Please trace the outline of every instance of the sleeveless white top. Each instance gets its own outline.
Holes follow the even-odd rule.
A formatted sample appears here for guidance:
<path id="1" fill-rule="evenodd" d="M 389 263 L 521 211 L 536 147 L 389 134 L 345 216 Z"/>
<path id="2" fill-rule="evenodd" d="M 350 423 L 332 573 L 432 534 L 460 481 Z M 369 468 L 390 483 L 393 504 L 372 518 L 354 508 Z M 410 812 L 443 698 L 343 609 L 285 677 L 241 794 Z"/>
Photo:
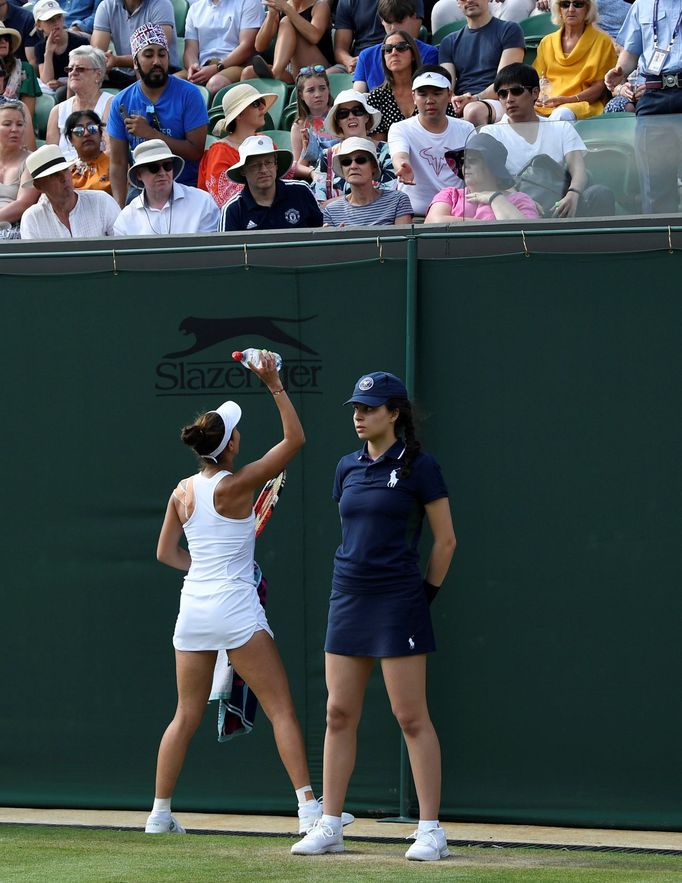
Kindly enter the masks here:
<path id="1" fill-rule="evenodd" d="M 57 105 L 58 109 L 58 126 L 60 137 L 59 142 L 59 146 L 65 158 L 69 161 L 73 159 L 77 159 L 77 153 L 71 142 L 65 137 L 64 130 L 66 121 L 73 110 L 74 101 L 76 96 L 73 96 Z M 100 119 L 104 120 L 104 114 L 109 103 L 113 97 L 112 93 L 102 92 L 93 110 L 97 113 Z"/>
<path id="2" fill-rule="evenodd" d="M 214 508 L 214 491 L 221 479 L 231 473 L 221 470 L 209 478 L 200 473 L 192 477 L 194 496 L 194 511 L 184 525 L 184 529 L 192 561 L 190 569 L 185 579 L 185 586 L 194 595 L 215 593 L 232 587 L 242 589 L 245 583 L 253 588 L 254 580 L 255 515 L 252 511 L 246 519 L 233 519 L 222 516 Z"/>

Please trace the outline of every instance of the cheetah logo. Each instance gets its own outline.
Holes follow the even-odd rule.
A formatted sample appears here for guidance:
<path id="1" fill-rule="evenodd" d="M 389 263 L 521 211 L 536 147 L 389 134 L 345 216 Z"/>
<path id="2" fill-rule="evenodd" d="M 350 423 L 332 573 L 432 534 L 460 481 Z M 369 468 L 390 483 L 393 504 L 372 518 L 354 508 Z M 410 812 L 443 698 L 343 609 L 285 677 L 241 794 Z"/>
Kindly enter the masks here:
<path id="1" fill-rule="evenodd" d="M 317 316 L 296 319 L 264 316 L 249 316 L 251 317 L 217 318 L 185 317 L 180 324 L 179 329 L 184 335 L 194 335 L 195 343 L 187 349 L 166 354 L 165 359 L 176 359 L 192 355 L 213 346 L 227 341 L 232 338 L 239 338 L 265 337 L 278 344 L 285 344 L 311 355 L 318 355 L 316 351 L 283 330 L 277 323 L 300 323 L 309 321 Z"/>
<path id="2" fill-rule="evenodd" d="M 389 480 L 387 484 L 388 487 L 393 488 L 396 486 L 399 480 L 396 469 L 393 469 L 390 474 Z"/>

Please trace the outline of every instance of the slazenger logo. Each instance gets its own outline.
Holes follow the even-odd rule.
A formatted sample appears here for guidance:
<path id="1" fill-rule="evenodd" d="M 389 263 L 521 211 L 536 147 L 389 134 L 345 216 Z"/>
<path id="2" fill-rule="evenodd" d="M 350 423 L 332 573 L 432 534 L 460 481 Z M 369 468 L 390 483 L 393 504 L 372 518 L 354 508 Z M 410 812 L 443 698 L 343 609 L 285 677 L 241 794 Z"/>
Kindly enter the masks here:
<path id="1" fill-rule="evenodd" d="M 156 367 L 155 389 L 158 396 L 190 396 L 218 392 L 262 392 L 262 383 L 251 371 L 233 360 L 231 354 L 234 349 L 250 346 L 265 346 L 281 353 L 284 363 L 280 373 L 285 387 L 292 392 L 320 392 L 320 376 L 322 364 L 317 352 L 300 338 L 297 326 L 317 318 L 313 315 L 300 319 L 265 316 L 203 318 L 191 316 L 180 321 L 179 331 L 186 336 L 193 336 L 193 342 L 185 348 L 166 353 Z M 197 359 L 192 357 L 209 350 L 204 357 Z M 294 326 L 291 333 L 280 325 Z"/>

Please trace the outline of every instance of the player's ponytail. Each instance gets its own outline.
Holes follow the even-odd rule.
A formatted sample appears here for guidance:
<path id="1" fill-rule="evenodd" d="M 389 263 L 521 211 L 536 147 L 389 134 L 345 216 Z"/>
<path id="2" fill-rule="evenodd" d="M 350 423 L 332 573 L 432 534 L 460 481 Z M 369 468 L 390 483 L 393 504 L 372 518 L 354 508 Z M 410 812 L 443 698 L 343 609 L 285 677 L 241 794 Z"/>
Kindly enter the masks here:
<path id="1" fill-rule="evenodd" d="M 404 440 L 406 449 L 402 459 L 402 465 L 400 473 L 400 478 L 407 478 L 410 473 L 411 464 L 422 447 L 416 436 L 412 406 L 408 399 L 393 399 L 386 402 L 386 406 L 390 411 L 398 410 L 399 414 L 395 425 L 396 435 Z"/>

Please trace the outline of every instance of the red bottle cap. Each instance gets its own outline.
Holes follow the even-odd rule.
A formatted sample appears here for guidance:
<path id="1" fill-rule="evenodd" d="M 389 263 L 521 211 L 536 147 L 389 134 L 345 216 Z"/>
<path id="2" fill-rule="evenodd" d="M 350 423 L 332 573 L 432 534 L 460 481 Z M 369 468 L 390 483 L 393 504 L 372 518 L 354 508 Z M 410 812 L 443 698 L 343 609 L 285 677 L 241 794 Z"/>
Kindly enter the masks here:
<path id="1" fill-rule="evenodd" d="M 242 361 L 243 356 L 243 352 L 239 351 L 236 351 L 232 353 L 232 358 L 237 361 Z"/>

